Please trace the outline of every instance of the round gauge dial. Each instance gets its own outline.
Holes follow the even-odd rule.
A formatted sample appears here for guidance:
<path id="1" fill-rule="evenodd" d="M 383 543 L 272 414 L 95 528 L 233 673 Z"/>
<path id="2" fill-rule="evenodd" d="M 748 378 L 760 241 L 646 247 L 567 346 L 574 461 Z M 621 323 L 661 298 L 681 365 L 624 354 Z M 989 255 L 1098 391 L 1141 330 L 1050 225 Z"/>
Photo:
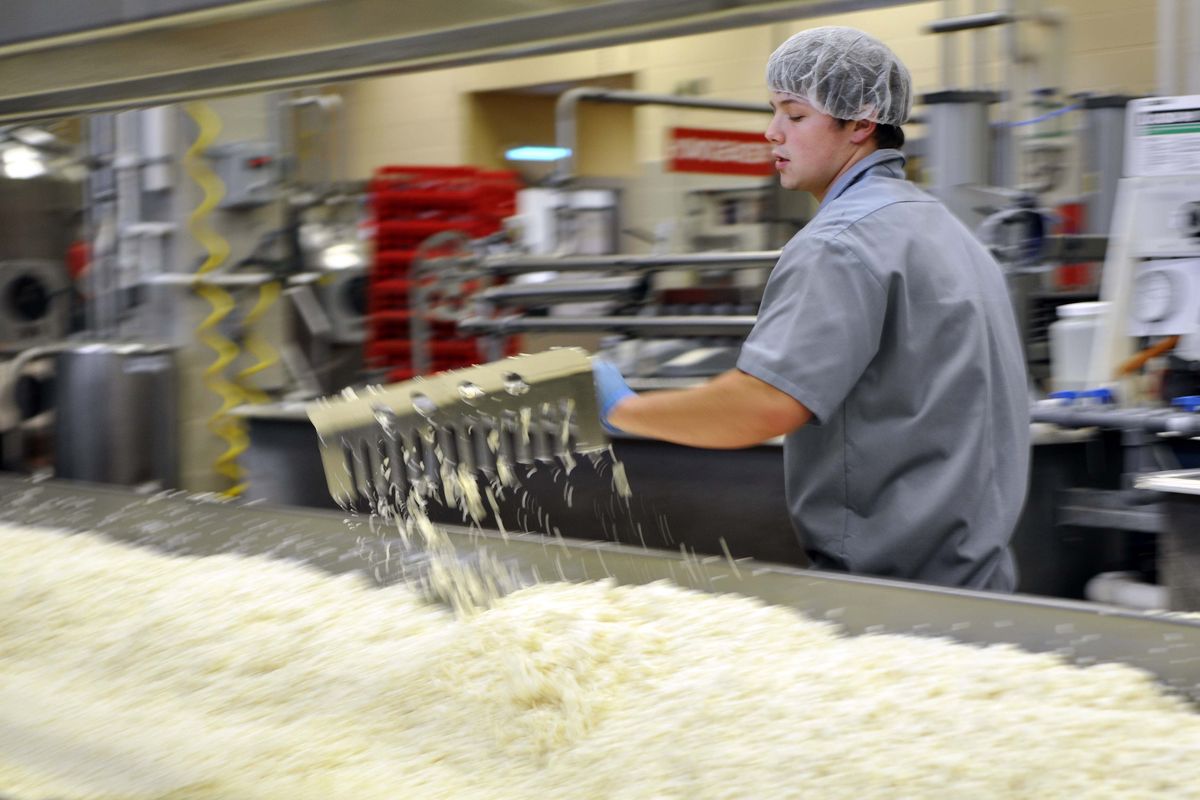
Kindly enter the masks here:
<path id="1" fill-rule="evenodd" d="M 1174 283 L 1170 274 L 1162 270 L 1150 270 L 1142 273 L 1135 281 L 1133 311 L 1136 319 L 1145 323 L 1160 322 L 1170 317 L 1174 309 Z"/>

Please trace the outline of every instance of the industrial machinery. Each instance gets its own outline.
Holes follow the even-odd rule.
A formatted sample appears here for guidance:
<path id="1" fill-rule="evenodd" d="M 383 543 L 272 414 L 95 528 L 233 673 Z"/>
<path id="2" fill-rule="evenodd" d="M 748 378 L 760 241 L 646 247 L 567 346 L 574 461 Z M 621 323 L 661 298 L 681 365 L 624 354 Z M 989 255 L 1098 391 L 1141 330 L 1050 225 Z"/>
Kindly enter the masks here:
<path id="1" fill-rule="evenodd" d="M 0 354 L 11 356 L 23 349 L 57 340 L 67 333 L 69 321 L 71 287 L 64 260 L 20 259 L 0 261 Z"/>
<path id="2" fill-rule="evenodd" d="M 5 464 L 11 467 L 22 442 L 44 441 L 54 423 L 47 411 L 53 391 L 53 374 L 47 358 L 20 358 L 20 354 L 60 342 L 77 323 L 81 295 L 76 291 L 67 263 L 71 245 L 80 235 L 81 185 L 60 169 L 57 159 L 41 159 L 40 152 L 23 143 L 16 146 L 31 155 L 25 177 L 0 177 L 0 435 L 4 440 Z M 63 145 L 41 129 L 23 128 L 18 132 L 0 131 L 0 150 L 14 142 L 52 142 L 57 155 Z"/>
<path id="3" fill-rule="evenodd" d="M 1176 608 L 1194 604 L 1197 597 L 1189 571 L 1179 567 L 1193 562 L 1200 549 L 1193 527 L 1178 522 L 1185 504 L 1170 495 L 1188 495 L 1192 482 L 1175 479 L 1179 468 L 1194 464 L 1200 449 L 1200 405 L 1194 396 L 1200 389 L 1196 366 L 1200 361 L 1200 192 L 1196 187 L 1200 168 L 1196 142 L 1200 142 L 1200 96 L 1140 99 L 1128 104 L 1124 176 L 1118 185 L 1101 291 L 1102 304 L 1087 369 L 1088 391 L 1062 393 L 1033 407 L 1033 420 L 1076 429 L 1093 428 L 1115 432 L 1120 438 L 1122 485 L 1114 488 L 1076 488 L 1062 500 L 1064 520 L 1077 524 L 1140 532 L 1156 536 L 1158 580 Z"/>
<path id="4" fill-rule="evenodd" d="M 768 270 L 778 257 L 778 251 L 750 251 L 746 252 L 544 258 L 525 256 L 501 256 L 464 261 L 462 268 L 490 276 L 508 276 L 549 271 L 557 273 L 557 279 L 530 285 L 500 286 L 483 291 L 459 323 L 460 331 L 489 336 L 489 355 L 494 357 L 502 337 L 518 333 L 600 332 L 639 336 L 630 353 L 613 352 L 612 356 L 630 376 L 687 378 L 708 377 L 732 367 L 742 340 L 753 326 L 762 285 L 740 286 L 734 276 L 744 270 Z M 682 307 L 648 300 L 646 280 L 657 272 L 688 269 L 711 278 L 710 286 L 723 289 L 727 303 L 719 304 L 693 304 L 690 313 L 670 313 Z M 587 299 L 622 301 L 609 314 L 588 316 L 548 316 L 532 314 L 530 310 Z M 606 277 L 572 278 L 579 273 Z"/>
<path id="5" fill-rule="evenodd" d="M 26 424 L 5 447 L 8 468 L 30 469 L 49 442 L 58 474 L 83 479 L 240 492 L 238 458 L 247 440 L 233 409 L 290 393 L 313 397 L 341 388 L 358 377 L 364 333 L 364 245 L 359 234 L 363 192 L 334 183 L 325 170 L 321 186 L 299 182 L 313 170 L 311 148 L 303 159 L 288 150 L 285 121 L 303 99 L 290 95 L 233 99 L 95 115 L 87 120 L 71 153 L 87 170 L 83 185 L 52 176 L 0 181 L 0 222 L 7 234 L 0 246 L 0 350 L 15 356 L 23 380 L 36 370 L 48 388 L 56 375 L 60 392 L 41 391 L 42 408 L 55 408 L 57 437 Z M 85 264 L 76 264 L 78 287 L 67 279 L 67 245 L 74 239 L 90 238 Z M 94 414 L 96 398 L 109 399 L 101 425 Z M 5 385 L 4 405 L 10 405 L 15 375 Z M 132 431 L 152 431 L 150 447 Z"/>
<path id="6" fill-rule="evenodd" d="M 734 252 L 779 249 L 816 213 L 816 202 L 806 193 L 784 189 L 774 175 L 755 186 L 693 189 L 687 192 L 685 224 L 689 250 Z"/>
<path id="7" fill-rule="evenodd" d="M 281 358 L 286 365 L 293 391 L 287 393 L 305 397 L 312 397 L 331 393 L 354 383 L 359 377 L 363 368 L 362 346 L 366 337 L 367 283 L 365 266 L 356 265 L 339 269 L 308 271 L 289 276 L 283 293 L 290 305 L 286 340 L 280 346 Z"/>
<path id="8" fill-rule="evenodd" d="M 87 122 L 90 216 L 96 271 L 87 279 L 89 327 L 102 338 L 176 345 L 182 485 L 224 491 L 241 485 L 233 475 L 212 475 L 216 458 L 228 467 L 245 443 L 227 417 L 245 416 L 247 398 L 302 398 L 331 393 L 358 379 L 364 314 L 362 241 L 353 225 L 354 200 L 345 203 L 345 216 L 308 214 L 334 179 L 334 155 L 317 164 L 303 163 L 313 138 L 346 146 L 337 98 L 327 91 L 212 102 L 225 127 L 219 135 L 198 136 L 204 126 L 177 106 L 162 106 L 112 114 L 110 108 L 195 97 L 240 82 L 245 70 L 216 64 L 198 71 L 209 82 L 181 89 L 177 78 L 153 78 L 154 92 L 125 95 L 128 86 L 88 82 L 87 98 L 56 106 L 69 92 L 12 97 L 3 112 L 11 118 L 48 113 L 44 109 L 92 107 L 102 113 Z M 510 334 L 606 334 L 606 347 L 639 389 L 691 382 L 733 366 L 741 339 L 752 325 L 763 278 L 778 255 L 764 226 L 804 215 L 762 210 L 756 191 L 719 185 L 692 194 L 698 224 L 681 238 L 697 249 L 748 243 L 765 249 L 742 252 L 631 255 L 585 254 L 624 242 L 613 196 L 580 203 L 572 217 L 588 242 L 565 259 L 483 252 L 466 254 L 444 279 L 464 283 L 472 276 L 497 279 L 469 305 L 452 309 L 463 332 L 488 335 L 492 360 L 506 354 L 503 344 Z M 744 102 L 588 88 L 561 98 L 558 137 L 573 154 L 556 165 L 555 192 L 583 188 L 576 178 L 576 103 L 593 102 L 723 110 L 760 115 L 767 110 L 761 99 Z M 1078 259 L 1078 250 L 1055 251 L 1052 236 L 1032 253 L 1026 233 L 1042 219 L 1035 201 L 1000 219 L 991 213 L 1013 211 L 1015 192 L 963 203 L 966 211 L 996 223 L 996 250 L 1012 255 L 1016 270 L 1041 270 L 1047 258 Z M 990 146 L 1000 133 L 987 117 L 993 94 L 949 101 L 928 120 L 947 143 Z M 1005 183 L 986 151 L 959 155 L 949 147 L 928 149 L 941 180 L 955 185 Z M 942 24 L 943 31 L 1010 26 L 1012 15 L 988 14 Z M 227 241 L 229 251 L 223 263 L 195 234 L 205 221 Z M 223 198 L 207 197 L 191 172 L 209 170 L 225 184 Z M 288 142 L 286 133 L 306 114 L 322 131 L 305 142 Z M 603 312 L 571 316 L 557 313 L 563 306 L 603 301 Z M 273 422 L 297 410 L 283 403 L 257 407 Z M 536 272 L 556 273 L 556 279 L 543 283 L 499 282 Z M 317 72 L 288 55 L 289 82 Z M 1026 94 L 1010 93 L 1006 111 L 1011 122 Z M 257 244 L 274 234 L 284 254 L 268 253 Z M 692 282 L 669 283 L 658 279 L 676 271 L 690 273 Z M 796 548 L 780 504 L 778 527 Z M 260 74 L 245 85 L 272 86 L 272 77 Z M 99 364 L 121 361 L 102 353 L 88 356 Z M 133 420 L 138 404 L 125 404 L 120 411 Z M 429 305 L 437 301 L 422 287 L 416 294 Z M 793 10 L 776 10 L 776 19 L 795 19 Z M 700 472 L 712 465 L 693 453 Z M 669 237 L 649 236 L 656 249 Z M 269 302 L 277 287 L 283 302 Z M 77 50 L 63 53 L 74 64 Z M 998 88 L 977 80 L 980 90 Z M 34 109 L 29 98 L 48 103 Z M 230 438 L 215 441 L 215 429 Z"/>
<path id="9" fill-rule="evenodd" d="M 0 261 L 0 438 L 3 442 L 3 465 L 12 468 L 19 464 L 18 454 L 22 452 L 24 440 L 45 437 L 51 421 L 47 412 L 53 392 L 53 376 L 45 358 L 28 358 L 21 355 L 38 352 L 67 335 L 73 302 L 71 281 L 68 276 L 64 253 L 57 258 L 28 258 Z M 14 234 L 13 243 L 29 243 L 29 231 Z M 0 200 L 0 223 L 4 222 L 4 203 Z"/>
<path id="10" fill-rule="evenodd" d="M 1200 392 L 1195 363 L 1200 361 L 1200 192 L 1195 185 L 1200 171 L 1200 96 L 1142 98 L 1129 103 L 1124 176 L 1118 186 L 1111 233 L 1112 242 L 1106 262 L 1100 298 L 1110 304 L 1101 321 L 1089 369 L 1089 379 L 1096 387 L 1111 385 L 1125 360 L 1134 355 L 1137 340 L 1149 343 L 1168 337 L 1180 337 L 1172 349 L 1174 357 L 1162 387 L 1180 396 Z M 1171 402 L 1172 397 L 1151 398 L 1126 378 L 1115 388 L 1123 405 L 1145 404 L 1150 399 Z"/>
<path id="11" fill-rule="evenodd" d="M 288 280 L 292 286 L 312 285 L 318 302 L 329 319 L 328 338 L 332 343 L 342 345 L 360 345 L 365 339 L 367 303 L 366 271 L 368 261 L 367 248 L 359 230 L 359 219 L 355 209 L 359 204 L 344 201 L 335 206 L 334 215 L 322 222 L 312 222 L 298 226 L 304 271 Z"/>

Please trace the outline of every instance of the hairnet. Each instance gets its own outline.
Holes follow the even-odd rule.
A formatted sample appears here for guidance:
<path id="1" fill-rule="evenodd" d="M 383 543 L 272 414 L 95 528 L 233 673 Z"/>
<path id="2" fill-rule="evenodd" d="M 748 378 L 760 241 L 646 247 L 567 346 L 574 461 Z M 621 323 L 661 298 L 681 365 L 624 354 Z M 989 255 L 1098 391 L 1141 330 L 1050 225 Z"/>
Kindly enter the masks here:
<path id="1" fill-rule="evenodd" d="M 884 124 L 899 125 L 906 121 L 912 105 L 912 82 L 908 70 L 893 52 L 879 40 L 853 28 L 829 26 L 813 28 L 795 34 L 777 48 L 768 61 L 766 75 L 769 90 L 790 94 L 803 99 L 819 111 L 844 120 L 869 120 Z"/>

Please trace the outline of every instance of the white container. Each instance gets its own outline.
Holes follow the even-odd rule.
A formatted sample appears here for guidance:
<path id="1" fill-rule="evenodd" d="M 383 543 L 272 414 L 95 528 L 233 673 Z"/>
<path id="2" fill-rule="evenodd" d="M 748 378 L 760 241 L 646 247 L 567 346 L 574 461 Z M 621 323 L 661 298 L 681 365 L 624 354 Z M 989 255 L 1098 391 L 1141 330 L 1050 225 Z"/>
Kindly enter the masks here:
<path id="1" fill-rule="evenodd" d="M 1058 319 L 1049 326 L 1049 337 L 1052 391 L 1079 391 L 1091 388 L 1088 384 L 1087 375 L 1092 353 L 1092 347 L 1101 318 L 1108 308 L 1108 302 L 1083 302 L 1062 305 L 1057 308 Z"/>

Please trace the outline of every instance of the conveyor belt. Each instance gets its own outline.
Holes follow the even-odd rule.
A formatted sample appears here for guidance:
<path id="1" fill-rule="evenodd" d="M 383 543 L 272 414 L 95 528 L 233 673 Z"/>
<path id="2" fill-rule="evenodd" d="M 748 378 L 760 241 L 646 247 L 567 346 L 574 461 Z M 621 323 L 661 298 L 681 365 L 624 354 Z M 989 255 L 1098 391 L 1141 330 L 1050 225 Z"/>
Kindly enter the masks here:
<path id="1" fill-rule="evenodd" d="M 677 553 L 643 550 L 614 544 L 552 539 L 528 534 L 501 537 L 499 533 L 450 528 L 447 533 L 465 556 L 485 546 L 500 558 L 516 562 L 526 574 L 577 580 L 612 577 L 623 583 L 642 583 L 664 579 L 707 591 L 740 593 L 802 610 L 815 618 L 838 622 L 851 634 L 883 632 L 947 637 L 962 642 L 1015 644 L 1031 651 L 1056 652 L 1078 663 L 1121 662 L 1155 673 L 1163 683 L 1200 702 L 1200 621 L 1144 614 L 1090 604 L 1026 596 L 1008 596 L 809 571 L 745 561 L 731 565 L 721 558 L 688 559 Z M 335 573 L 364 568 L 359 542 L 363 536 L 375 536 L 367 520 L 330 512 L 231 504 L 180 495 L 139 496 L 127 491 L 53 481 L 39 482 L 0 477 L 0 519 L 18 524 L 103 532 L 117 539 L 181 554 L 256 553 L 299 559 Z"/>

